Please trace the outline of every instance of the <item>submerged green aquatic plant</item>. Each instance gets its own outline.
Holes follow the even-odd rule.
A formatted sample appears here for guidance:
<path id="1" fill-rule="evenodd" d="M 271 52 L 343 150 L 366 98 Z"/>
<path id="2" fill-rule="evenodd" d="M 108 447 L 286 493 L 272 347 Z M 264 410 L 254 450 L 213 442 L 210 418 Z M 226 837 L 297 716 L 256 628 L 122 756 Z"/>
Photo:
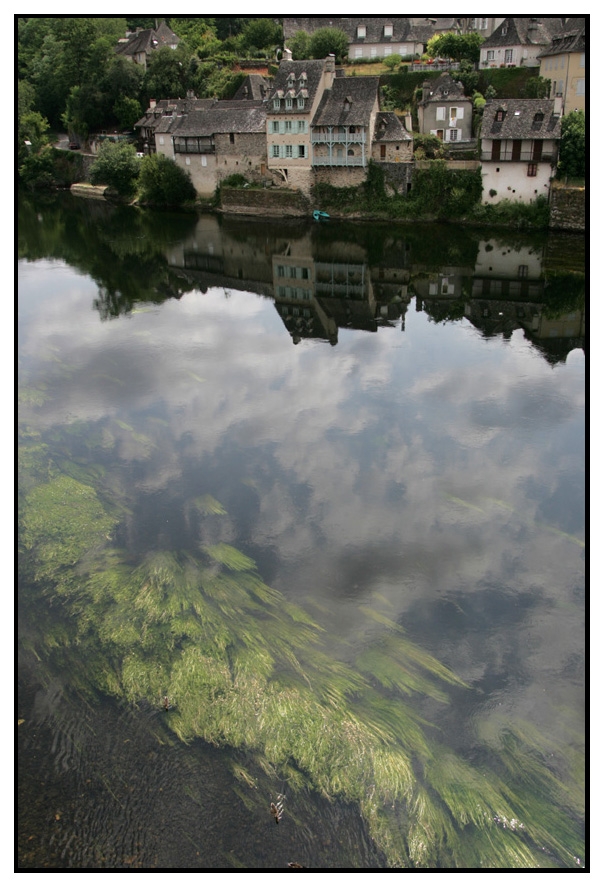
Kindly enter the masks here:
<path id="1" fill-rule="evenodd" d="M 307 786 L 330 798 L 339 796 L 358 804 L 372 835 L 393 866 L 521 867 L 573 862 L 583 851 L 573 813 L 578 801 L 532 748 L 508 730 L 487 764 L 476 767 L 443 745 L 434 728 L 421 714 L 419 702 L 431 697 L 435 705 L 447 705 L 447 688 L 465 686 L 450 670 L 407 638 L 400 626 L 376 611 L 365 611 L 378 629 L 352 664 L 327 653 L 330 637 L 309 614 L 262 581 L 251 558 L 224 542 L 204 547 L 201 558 L 184 552 L 159 552 L 134 565 L 110 543 L 118 521 L 92 486 L 63 474 L 39 473 L 37 482 L 28 475 L 21 506 L 20 529 L 24 575 L 33 592 L 50 598 L 58 595 L 63 605 L 60 632 L 46 627 L 40 646 L 48 657 L 77 657 L 81 677 L 97 688 L 135 703 L 145 699 L 156 705 L 166 694 L 175 704 L 165 715 L 167 724 L 184 743 L 199 737 L 210 743 L 246 749 L 261 766 L 298 787 Z M 218 520 L 225 510 L 211 497 L 202 497 L 197 507 L 210 520 Z M 48 459 L 43 449 L 28 448 L 22 464 Z M 243 769 L 235 774 L 242 792 L 254 782 Z"/>

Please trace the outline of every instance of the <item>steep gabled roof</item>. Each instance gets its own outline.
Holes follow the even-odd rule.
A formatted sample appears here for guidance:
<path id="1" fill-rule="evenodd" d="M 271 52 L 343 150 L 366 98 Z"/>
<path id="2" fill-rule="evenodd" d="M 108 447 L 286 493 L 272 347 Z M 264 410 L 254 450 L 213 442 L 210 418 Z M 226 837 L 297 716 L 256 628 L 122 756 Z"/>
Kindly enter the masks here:
<path id="1" fill-rule="evenodd" d="M 137 31 L 133 34 L 124 42 L 120 41 L 115 51 L 119 54 L 131 56 L 142 52 L 149 53 L 156 49 L 166 46 L 178 44 L 180 41 L 176 34 L 166 25 L 165 21 L 162 21 L 157 29 L 146 29 Z"/>
<path id="2" fill-rule="evenodd" d="M 495 99 L 487 102 L 484 108 L 481 129 L 481 138 L 486 139 L 559 139 L 561 134 L 561 116 L 554 114 L 554 101 L 547 99 L 513 99 L 499 100 Z M 496 120 L 498 110 L 503 112 L 503 121 Z"/>
<path id="3" fill-rule="evenodd" d="M 424 105 L 430 102 L 455 101 L 464 101 L 471 102 L 471 99 L 466 96 L 462 84 L 454 80 L 452 76 L 447 72 L 445 72 L 435 80 L 426 81 L 424 86 L 430 90 L 429 94 L 418 103 Z"/>
<path id="4" fill-rule="evenodd" d="M 270 87 L 268 79 L 259 74 L 252 73 L 247 75 L 245 79 L 235 94 L 234 100 L 251 100 L 260 101 L 264 100 L 269 91 Z"/>
<path id="5" fill-rule="evenodd" d="M 328 16 L 306 17 L 287 17 L 283 19 L 283 29 L 285 42 L 300 30 L 310 34 L 321 28 L 330 27 L 343 31 L 347 35 L 349 43 L 359 44 L 392 43 L 405 42 L 411 29 L 411 20 L 406 17 L 387 16 L 377 17 L 346 17 Z M 391 37 L 384 37 L 384 25 L 391 25 L 393 32 Z M 365 27 L 366 37 L 357 37 L 358 26 Z M 431 25 L 430 35 L 434 34 L 434 29 Z"/>
<path id="6" fill-rule="evenodd" d="M 400 142 L 412 140 L 412 136 L 408 132 L 400 120 L 394 112 L 379 112 L 376 118 L 376 124 L 374 138 L 375 142 Z"/>
<path id="7" fill-rule="evenodd" d="M 170 130 L 174 136 L 193 136 L 206 137 L 221 133 L 266 133 L 266 104 L 249 101 L 236 102 L 230 101 L 217 101 L 209 109 L 200 111 L 195 110 L 188 114 L 177 118 L 174 127 Z"/>
<path id="8" fill-rule="evenodd" d="M 268 94 L 269 103 L 276 97 L 282 98 L 291 94 L 291 98 L 304 97 L 307 101 L 307 109 L 310 110 L 318 89 L 326 64 L 326 60 L 306 60 L 300 61 L 282 60 Z M 272 112 L 271 107 L 268 112 Z M 293 85 L 289 86 L 290 81 Z"/>
<path id="9" fill-rule="evenodd" d="M 312 126 L 341 125 L 369 126 L 372 109 L 376 106 L 378 99 L 379 77 L 364 77 L 336 78 L 331 88 L 325 91 L 312 122 Z"/>
<path id="10" fill-rule="evenodd" d="M 572 52 L 586 52 L 585 27 L 585 18 L 573 18 L 566 21 L 561 32 L 553 38 L 550 44 L 539 56 L 539 58 Z"/>
<path id="11" fill-rule="evenodd" d="M 544 17 L 506 18 L 481 45 L 481 49 L 496 47 L 506 47 L 518 45 L 535 45 L 548 46 L 554 37 L 563 29 L 563 17 Z"/>

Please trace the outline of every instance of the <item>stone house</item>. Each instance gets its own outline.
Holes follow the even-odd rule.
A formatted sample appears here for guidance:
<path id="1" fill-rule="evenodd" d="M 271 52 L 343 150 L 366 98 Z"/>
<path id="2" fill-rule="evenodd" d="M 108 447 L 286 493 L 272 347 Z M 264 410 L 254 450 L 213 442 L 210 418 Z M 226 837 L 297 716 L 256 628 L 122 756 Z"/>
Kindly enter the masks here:
<path id="1" fill-rule="evenodd" d="M 155 130 L 156 151 L 172 159 L 189 174 L 197 193 L 202 197 L 211 197 L 222 180 L 231 174 L 238 173 L 252 180 L 258 180 L 266 174 L 266 103 L 248 100 L 240 101 L 225 101 L 214 101 L 209 108 L 191 110 L 187 113 L 162 118 Z"/>
<path id="2" fill-rule="evenodd" d="M 421 55 L 427 42 L 435 32 L 434 25 L 427 19 L 412 19 L 400 17 L 371 17 L 301 16 L 283 18 L 283 30 L 285 43 L 299 31 L 304 31 L 309 34 L 326 27 L 342 30 L 347 35 L 349 44 L 348 56 L 351 61 L 361 58 L 383 58 L 392 54 L 409 55 Z"/>
<path id="3" fill-rule="evenodd" d="M 465 95 L 463 86 L 452 78 L 449 73 L 444 73 L 435 80 L 426 81 L 422 86 L 422 97 L 418 104 L 418 115 L 419 131 L 423 134 L 431 134 L 436 135 L 445 142 L 463 142 L 472 140 L 472 100 Z"/>
<path id="4" fill-rule="evenodd" d="M 139 150 L 143 153 L 155 153 L 156 149 L 155 134 L 159 127 L 162 133 L 169 132 L 169 127 L 165 119 L 180 116 L 194 110 L 200 110 L 211 107 L 215 103 L 215 99 L 199 99 L 192 95 L 188 95 L 187 99 L 168 99 L 156 101 L 152 99 L 148 108 L 143 116 L 133 125 L 138 135 Z"/>
<path id="5" fill-rule="evenodd" d="M 180 41 L 176 34 L 168 27 L 163 19 L 156 29 L 150 29 L 138 30 L 119 41 L 116 50 L 117 54 L 129 60 L 146 68 L 148 56 L 154 51 L 165 46 L 175 49 Z"/>
<path id="6" fill-rule="evenodd" d="M 288 186 L 297 188 L 308 194 L 312 185 L 312 156 L 311 125 L 325 90 L 331 87 L 336 77 L 334 56 L 321 60 L 293 61 L 289 59 L 282 60 L 267 97 L 266 108 L 266 150 L 268 167 Z"/>
<path id="7" fill-rule="evenodd" d="M 371 159 L 376 162 L 395 163 L 408 163 L 413 161 L 413 136 L 406 128 L 398 116 L 393 112 L 377 112 L 373 138 L 371 148 Z"/>
<path id="8" fill-rule="evenodd" d="M 488 101 L 484 108 L 481 130 L 481 159 L 483 182 L 483 199 L 485 203 L 497 203 L 504 199 L 530 203 L 540 196 L 548 197 L 552 180 L 555 175 L 561 129 L 561 99 L 508 99 Z"/>
<path id="9" fill-rule="evenodd" d="M 586 43 L 584 18 L 567 19 L 560 34 L 554 37 L 551 43 L 539 56 L 540 68 L 539 74 L 551 81 L 550 98 L 561 95 L 563 115 L 576 110 L 586 111 Z"/>
<path id="10" fill-rule="evenodd" d="M 537 17 L 517 18 L 507 17 L 483 43 L 480 48 L 480 60 L 479 64 L 481 68 L 523 66 L 539 68 L 539 54 L 549 46 L 552 40 L 561 31 L 564 19 L 560 17 Z"/>
<path id="11" fill-rule="evenodd" d="M 379 107 L 379 77 L 359 77 L 357 78 L 336 78 L 330 88 L 325 90 L 312 121 L 311 141 L 312 153 L 311 161 L 313 167 L 327 166 L 332 167 L 357 167 L 366 168 L 370 158 L 376 117 Z"/>

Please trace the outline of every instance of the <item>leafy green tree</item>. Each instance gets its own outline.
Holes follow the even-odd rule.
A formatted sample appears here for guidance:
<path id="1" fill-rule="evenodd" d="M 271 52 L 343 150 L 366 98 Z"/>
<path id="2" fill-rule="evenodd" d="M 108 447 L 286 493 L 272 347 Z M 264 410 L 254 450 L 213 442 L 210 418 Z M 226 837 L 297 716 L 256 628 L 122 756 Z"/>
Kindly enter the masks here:
<path id="1" fill-rule="evenodd" d="M 345 32 L 339 29 L 327 27 L 319 29 L 312 34 L 310 41 L 310 57 L 316 59 L 323 59 L 332 54 L 336 57 L 336 62 L 341 63 L 348 53 L 348 38 Z"/>
<path id="2" fill-rule="evenodd" d="M 523 92 L 523 96 L 527 98 L 546 98 L 550 95 L 551 82 L 549 79 L 539 76 L 537 76 L 528 78 L 525 84 Z"/>
<path id="3" fill-rule="evenodd" d="M 311 35 L 301 29 L 295 33 L 293 37 L 288 40 L 287 45 L 291 52 L 294 60 L 303 60 L 311 58 Z"/>
<path id="4" fill-rule="evenodd" d="M 384 58 L 384 65 L 391 70 L 393 70 L 400 64 L 402 60 L 402 55 L 394 53 Z"/>
<path id="5" fill-rule="evenodd" d="M 143 92 L 146 100 L 153 98 L 160 99 L 185 97 L 190 85 L 190 79 L 188 74 L 191 55 L 185 46 L 180 43 L 175 51 L 168 47 L 163 47 L 152 53 L 149 58 L 143 82 Z"/>
<path id="6" fill-rule="evenodd" d="M 187 47 L 191 53 L 206 55 L 209 47 L 216 48 L 220 46 L 220 42 L 217 37 L 216 32 L 216 27 L 213 19 L 200 18 L 173 17 L 170 21 L 170 26 L 180 39 L 184 41 Z"/>
<path id="7" fill-rule="evenodd" d="M 128 130 L 133 129 L 135 123 L 139 120 L 142 115 L 142 108 L 140 103 L 137 99 L 129 98 L 126 96 L 120 96 L 116 101 L 113 107 L 113 111 L 121 129 Z"/>
<path id="8" fill-rule="evenodd" d="M 189 175 L 172 160 L 162 154 L 153 154 L 143 158 L 141 162 L 139 183 L 141 200 L 155 205 L 172 206 L 179 206 L 196 198 L 196 192 Z"/>
<path id="9" fill-rule="evenodd" d="M 581 178 L 585 177 L 586 161 L 585 116 L 584 111 L 574 111 L 563 117 L 561 125 L 561 135 L 558 171 L 561 175 Z"/>
<path id="10" fill-rule="evenodd" d="M 462 34 L 448 33 L 435 36 L 429 40 L 426 49 L 427 54 L 433 57 L 451 58 L 456 61 L 467 59 L 476 64 L 480 61 L 480 47 L 483 42 L 483 38 L 478 34 L 474 32 L 467 34 Z"/>
<path id="11" fill-rule="evenodd" d="M 267 51 L 272 55 L 276 46 L 283 44 L 283 34 L 282 27 L 273 20 L 269 18 L 254 18 L 247 23 L 241 33 L 239 38 L 241 47 L 249 52 L 254 48 L 259 51 Z"/>
<path id="12" fill-rule="evenodd" d="M 90 169 L 90 182 L 95 185 L 106 185 L 114 189 L 123 197 L 130 197 L 134 195 L 141 167 L 141 160 L 137 158 L 135 146 L 128 143 L 107 141 L 102 144 L 98 154 Z"/>

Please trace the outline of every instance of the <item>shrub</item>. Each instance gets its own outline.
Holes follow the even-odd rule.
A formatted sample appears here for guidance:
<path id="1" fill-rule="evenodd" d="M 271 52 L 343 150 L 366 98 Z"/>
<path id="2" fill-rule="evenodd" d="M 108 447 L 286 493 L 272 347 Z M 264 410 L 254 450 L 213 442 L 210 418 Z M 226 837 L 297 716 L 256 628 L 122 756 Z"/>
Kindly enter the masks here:
<path id="1" fill-rule="evenodd" d="M 121 197 L 132 197 L 136 190 L 136 185 L 140 169 L 140 162 L 136 155 L 136 148 L 131 143 L 106 141 L 101 146 L 98 154 L 90 169 L 90 180 L 93 185 L 106 185 L 114 189 Z"/>
<path id="2" fill-rule="evenodd" d="M 167 206 L 180 206 L 187 202 L 195 200 L 196 192 L 189 175 L 172 160 L 161 154 L 153 154 L 143 158 L 140 167 L 139 183 L 141 200 L 151 204 Z"/>

